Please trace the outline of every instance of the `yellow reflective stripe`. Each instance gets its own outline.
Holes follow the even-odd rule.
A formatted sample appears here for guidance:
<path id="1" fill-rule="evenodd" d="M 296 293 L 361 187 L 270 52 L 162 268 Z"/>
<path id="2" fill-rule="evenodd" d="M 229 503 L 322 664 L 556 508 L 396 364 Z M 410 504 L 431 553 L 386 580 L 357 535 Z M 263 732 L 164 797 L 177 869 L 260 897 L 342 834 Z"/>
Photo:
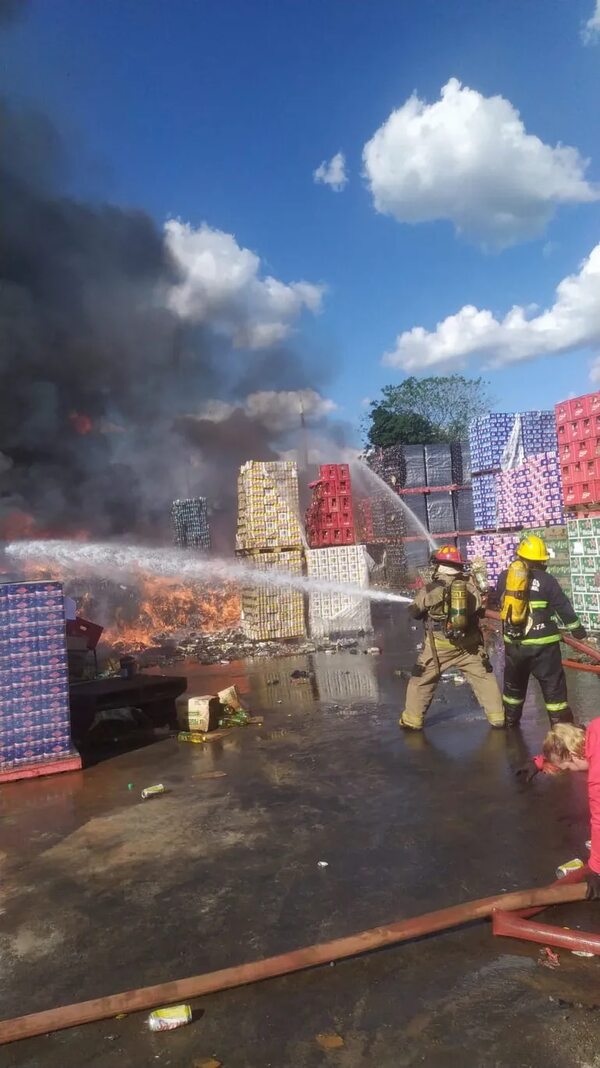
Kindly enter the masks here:
<path id="1" fill-rule="evenodd" d="M 513 641 L 505 635 L 504 640 L 505 644 L 538 645 L 547 644 L 560 642 L 560 635 L 556 634 L 538 638 L 527 638 L 520 640 Z"/>
<path id="2" fill-rule="evenodd" d="M 573 630 L 581 628 L 582 624 L 577 618 L 573 623 L 567 624 L 563 624 L 564 629 L 569 630 Z"/>
<path id="3" fill-rule="evenodd" d="M 545 706 L 548 711 L 561 711 L 565 710 L 568 706 L 568 702 L 564 701 L 564 702 L 549 703 L 545 703 Z"/>
<path id="4" fill-rule="evenodd" d="M 502 699 L 505 703 L 516 706 L 524 704 L 525 698 L 521 699 L 512 698 L 507 696 L 508 695 L 503 694 Z"/>
<path id="5" fill-rule="evenodd" d="M 538 601 L 530 600 L 529 603 L 530 608 L 534 609 L 538 608 L 539 609 L 548 607 L 548 600 L 540 600 Z"/>

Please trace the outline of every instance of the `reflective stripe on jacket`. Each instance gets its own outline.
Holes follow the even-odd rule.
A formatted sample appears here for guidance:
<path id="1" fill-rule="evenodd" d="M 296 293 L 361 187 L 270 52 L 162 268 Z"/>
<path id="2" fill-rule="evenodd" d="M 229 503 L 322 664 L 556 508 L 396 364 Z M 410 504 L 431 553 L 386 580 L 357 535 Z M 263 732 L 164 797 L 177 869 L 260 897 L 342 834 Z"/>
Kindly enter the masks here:
<path id="1" fill-rule="evenodd" d="M 531 622 L 523 639 L 511 639 L 504 634 L 505 644 L 520 644 L 526 646 L 538 646 L 560 642 L 559 628 L 570 632 L 575 638 L 584 638 L 586 633 L 569 600 L 556 579 L 550 574 L 542 569 L 530 566 L 531 576 L 529 598 L 529 605 L 531 617 Z M 496 591 L 496 600 L 501 605 L 506 586 L 508 569 L 499 576 Z"/>

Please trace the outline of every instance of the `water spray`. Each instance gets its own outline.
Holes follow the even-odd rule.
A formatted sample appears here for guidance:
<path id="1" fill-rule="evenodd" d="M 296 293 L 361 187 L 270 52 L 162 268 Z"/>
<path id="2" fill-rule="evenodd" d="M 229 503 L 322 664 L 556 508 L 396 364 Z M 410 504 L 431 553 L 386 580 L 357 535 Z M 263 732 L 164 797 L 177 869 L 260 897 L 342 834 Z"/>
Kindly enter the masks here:
<path id="1" fill-rule="evenodd" d="M 220 582 L 237 582 L 242 586 L 264 586 L 274 588 L 293 588 L 307 593 L 318 592 L 335 593 L 370 601 L 400 603 L 410 603 L 410 598 L 390 592 L 290 574 L 284 570 L 273 569 L 267 572 L 255 568 L 240 560 L 228 560 L 212 556 L 191 555 L 183 550 L 108 543 L 94 543 L 63 540 L 25 540 L 9 543 L 5 550 L 12 558 L 55 568 L 63 574 L 81 577 L 85 574 L 106 578 L 121 578 L 125 575 L 149 574 L 168 580 L 211 585 Z"/>

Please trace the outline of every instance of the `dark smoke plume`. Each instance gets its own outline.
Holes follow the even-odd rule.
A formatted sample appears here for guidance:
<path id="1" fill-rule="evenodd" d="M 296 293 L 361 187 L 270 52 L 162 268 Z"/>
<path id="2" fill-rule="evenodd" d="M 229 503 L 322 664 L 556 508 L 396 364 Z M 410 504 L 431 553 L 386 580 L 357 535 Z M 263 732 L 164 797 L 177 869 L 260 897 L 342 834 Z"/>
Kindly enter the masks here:
<path id="1" fill-rule="evenodd" d="M 314 374 L 305 362 L 280 349 L 263 354 L 233 352 L 221 334 L 181 321 L 161 298 L 178 276 L 160 231 L 146 214 L 109 205 L 85 204 L 61 194 L 69 163 L 55 127 L 41 114 L 18 112 L 3 104 L 0 116 L 0 499 L 0 538 L 22 533 L 70 534 L 82 527 L 97 536 L 134 534 L 153 538 L 166 532 L 170 500 L 188 494 L 207 494 L 223 513 L 233 509 L 237 468 L 244 459 L 271 459 L 282 435 L 264 416 L 255 421 L 241 408 L 219 423 L 198 417 L 204 402 L 215 397 L 240 403 L 249 390 L 315 387 Z M 3 1 L 0 16 L 12 6 Z"/>

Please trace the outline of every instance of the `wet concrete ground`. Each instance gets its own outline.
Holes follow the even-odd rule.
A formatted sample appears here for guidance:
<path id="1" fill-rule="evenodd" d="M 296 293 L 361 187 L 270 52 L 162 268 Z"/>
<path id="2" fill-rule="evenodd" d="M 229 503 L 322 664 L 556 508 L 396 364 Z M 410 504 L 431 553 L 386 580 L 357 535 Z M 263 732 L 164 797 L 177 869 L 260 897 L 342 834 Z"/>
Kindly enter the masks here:
<path id="1" fill-rule="evenodd" d="M 209 971 L 500 891 L 549 883 L 559 862 L 585 853 L 588 823 L 584 776 L 539 777 L 529 788 L 516 783 L 512 769 L 539 748 L 546 724 L 535 699 L 530 700 L 520 738 L 490 731 L 467 686 L 441 683 L 423 737 L 400 734 L 397 721 L 406 683 L 393 670 L 410 667 L 418 634 L 401 618 L 383 625 L 381 658 L 345 654 L 199 668 L 190 676 L 193 693 L 210 692 L 234 681 L 265 725 L 237 730 L 223 742 L 193 747 L 168 738 L 100 763 L 82 773 L 0 787 L 0 1016 L 5 1017 Z M 591 1068 L 600 1065 L 600 962 L 560 952 L 561 967 L 553 972 L 537 965 L 538 946 L 493 938 L 487 922 L 326 967 L 205 998 L 194 1004 L 194 1023 L 171 1033 L 151 1034 L 144 1013 L 22 1042 L 0 1050 L 2 1068 L 190 1066 L 213 1055 L 227 1068 L 460 1066 L 466 1068 Z M 548 920 L 600 931 L 600 908 L 592 903 L 547 911 Z M 597 679 L 570 675 L 573 702 L 584 720 L 600 712 Z M 344 1047 L 325 1053 L 314 1040 L 319 1032 L 341 1034 Z M 140 789 L 161 780 L 171 792 L 151 802 L 140 801 Z M 289 676 L 294 667 L 315 669 L 315 680 L 293 684 Z"/>

